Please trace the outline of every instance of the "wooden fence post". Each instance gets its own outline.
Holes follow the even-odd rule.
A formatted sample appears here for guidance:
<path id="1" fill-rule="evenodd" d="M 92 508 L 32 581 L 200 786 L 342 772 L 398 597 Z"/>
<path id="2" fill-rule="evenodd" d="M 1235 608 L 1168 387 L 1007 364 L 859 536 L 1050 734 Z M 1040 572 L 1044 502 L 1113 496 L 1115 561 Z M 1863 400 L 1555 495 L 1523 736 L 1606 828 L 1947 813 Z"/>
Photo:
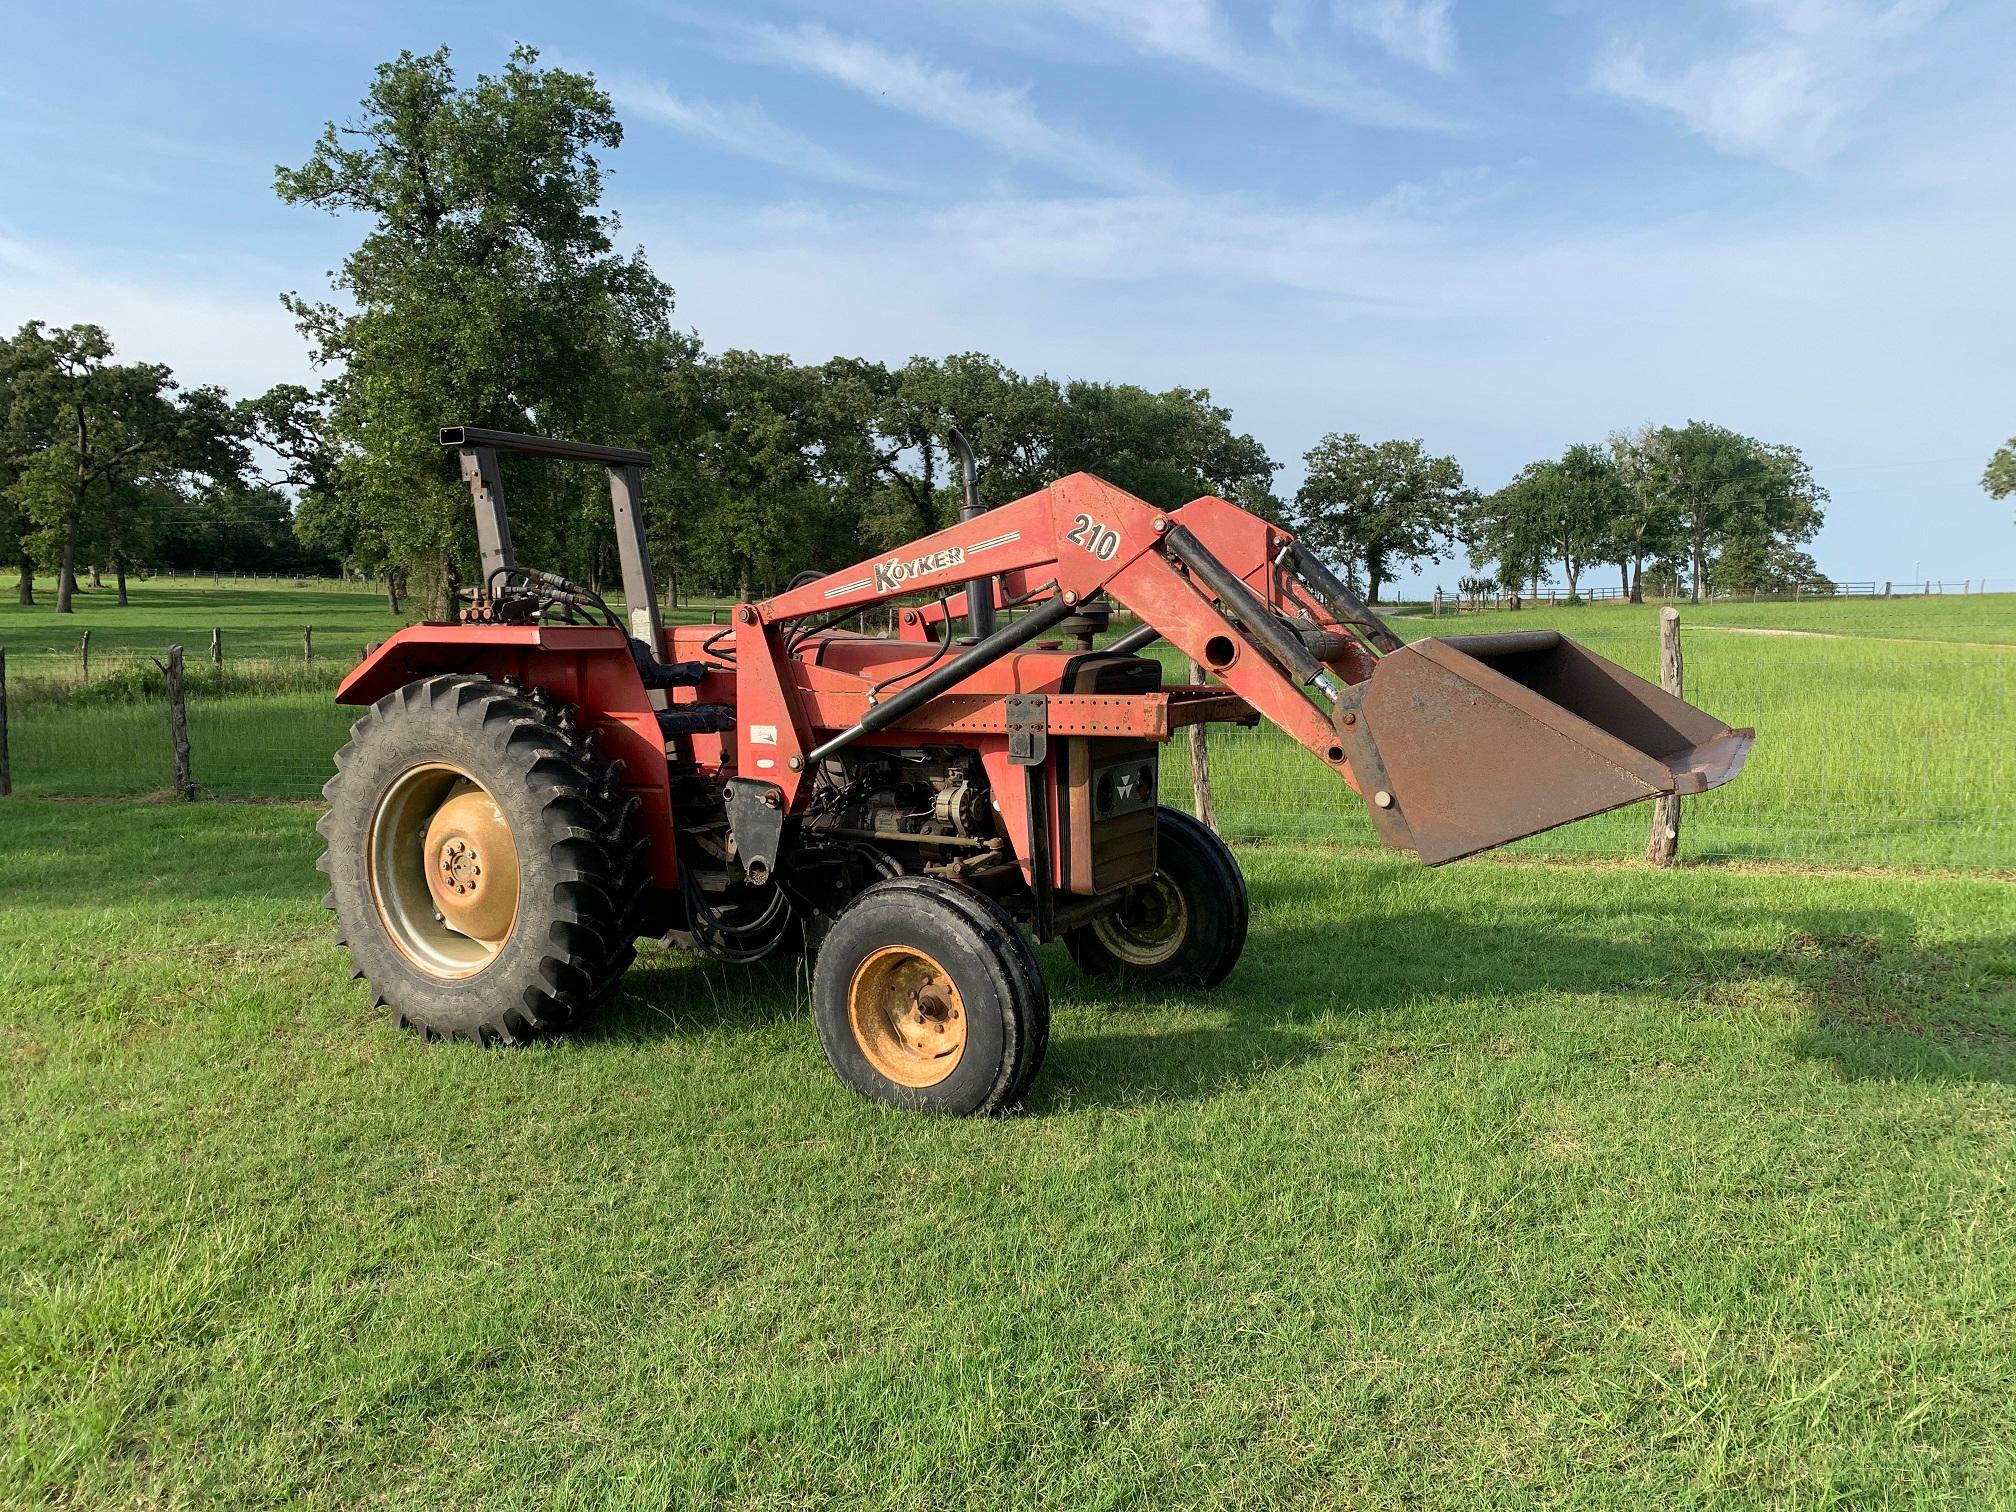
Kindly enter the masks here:
<path id="1" fill-rule="evenodd" d="M 1647 853 L 1647 861 L 1656 866 L 1671 866 L 1677 856 L 1681 819 L 1681 801 L 1677 794 L 1656 798 Z M 1660 680 L 1662 688 L 1676 697 L 1682 697 L 1684 681 L 1680 633 L 1680 616 L 1677 608 L 1665 607 L 1660 613 Z"/>
<path id="2" fill-rule="evenodd" d="M 313 659 L 312 642 L 312 624 L 304 626 L 304 664 L 311 664 Z"/>
<path id="3" fill-rule="evenodd" d="M 210 650 L 210 659 L 214 668 L 221 675 L 223 667 L 223 645 L 221 635 L 221 627 L 214 627 Z"/>
<path id="4" fill-rule="evenodd" d="M 1216 834 L 1218 829 L 1210 783 L 1205 724 L 1198 723 L 1188 726 L 1188 741 L 1195 816 Z M 1189 681 L 1194 684 L 1202 684 L 1204 670 L 1194 661 L 1189 663 Z"/>
<path id="5" fill-rule="evenodd" d="M 165 665 L 156 660 L 166 679 L 170 710 L 175 769 L 175 789 L 178 797 L 188 801 L 194 798 L 196 789 L 191 772 L 191 753 L 188 735 L 183 679 L 183 648 L 178 644 L 168 647 L 168 659 Z"/>
<path id="6" fill-rule="evenodd" d="M 88 682 L 89 674 L 89 645 L 91 632 L 87 630 L 83 632 L 80 645 L 82 679 Z"/>
<path id="7" fill-rule="evenodd" d="M 5 647 L 0 645 L 0 798 L 11 794 L 11 769 L 8 748 Z"/>
<path id="8" fill-rule="evenodd" d="M 1883 586 L 1883 597 L 1887 600 L 1893 597 L 1891 581 L 1886 580 Z"/>

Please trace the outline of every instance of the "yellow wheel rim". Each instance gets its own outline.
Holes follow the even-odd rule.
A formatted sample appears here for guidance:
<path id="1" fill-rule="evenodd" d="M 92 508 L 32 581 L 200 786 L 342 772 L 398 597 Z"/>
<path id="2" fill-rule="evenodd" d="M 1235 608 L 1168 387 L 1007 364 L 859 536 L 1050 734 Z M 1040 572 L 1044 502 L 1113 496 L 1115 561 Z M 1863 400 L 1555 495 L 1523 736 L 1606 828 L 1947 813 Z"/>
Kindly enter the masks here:
<path id="1" fill-rule="evenodd" d="M 1159 873 L 1146 882 L 1132 888 L 1116 908 L 1093 921 L 1094 936 L 1122 963 L 1143 968 L 1161 965 L 1177 954 L 1189 932 L 1190 908 L 1181 890 L 1166 876 Z"/>
<path id="2" fill-rule="evenodd" d="M 392 941 L 409 960 L 431 975 L 450 980 L 474 975 L 492 963 L 512 933 L 521 900 L 519 854 L 505 817 L 490 794 L 465 771 L 448 763 L 432 763 L 409 769 L 389 785 L 374 811 L 367 843 L 369 886 L 373 904 Z"/>
<path id="3" fill-rule="evenodd" d="M 959 990 L 948 972 L 929 954 L 913 947 L 892 944 L 875 950 L 856 968 L 847 993 L 850 1025 L 858 1047 L 877 1072 L 898 1085 L 915 1088 L 934 1086 L 951 1075 L 962 1057 L 967 1038 L 967 1016 Z"/>

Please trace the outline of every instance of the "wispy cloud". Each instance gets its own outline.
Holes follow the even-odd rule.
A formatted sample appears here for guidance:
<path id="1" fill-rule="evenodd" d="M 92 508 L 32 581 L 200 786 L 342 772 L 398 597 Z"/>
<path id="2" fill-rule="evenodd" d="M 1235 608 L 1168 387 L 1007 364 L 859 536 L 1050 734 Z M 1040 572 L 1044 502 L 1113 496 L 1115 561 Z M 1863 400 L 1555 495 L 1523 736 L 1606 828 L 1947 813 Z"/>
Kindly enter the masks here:
<path id="1" fill-rule="evenodd" d="M 27 320 L 40 319 L 57 326 L 85 322 L 101 325 L 111 334 L 124 361 L 167 361 L 187 383 L 222 382 L 236 396 L 259 392 L 277 381 L 309 377 L 307 346 L 273 293 L 299 274 L 284 267 L 236 262 L 228 251 L 208 247 L 201 258 L 164 259 L 157 246 L 144 244 L 114 252 L 24 239 L 0 229 L 0 334 L 10 334 Z"/>
<path id="2" fill-rule="evenodd" d="M 759 25 L 742 34 L 742 45 L 751 55 L 830 79 L 877 103 L 978 140 L 1023 161 L 1041 164 L 1076 180 L 1110 189 L 1138 190 L 1159 184 L 1162 177 L 1130 154 L 1110 144 L 1045 120 L 1023 90 L 978 84 L 964 72 L 858 38 L 841 36 L 815 24 L 792 29 Z"/>
<path id="3" fill-rule="evenodd" d="M 1216 0 L 1000 0 L 1038 8 L 1104 34 L 1141 53 L 1208 72 L 1262 93 L 1367 125 L 1446 132 L 1456 125 L 1445 113 L 1415 103 L 1367 79 L 1361 70 L 1344 65 L 1306 23 L 1302 6 L 1277 6 L 1266 46 L 1246 36 Z M 1370 26 L 1372 12 L 1446 11 L 1446 0 L 1367 0 L 1363 8 Z M 1405 20 L 1393 19 L 1390 30 L 1399 45 L 1432 51 L 1437 45 L 1432 24 L 1410 37 Z M 1448 54 L 1453 61 L 1453 31 L 1449 31 Z"/>
<path id="4" fill-rule="evenodd" d="M 1456 34 L 1451 12 L 1451 0 L 1336 0 L 1335 15 L 1345 27 L 1372 40 L 1394 57 L 1437 74 L 1448 75 L 1455 71 L 1457 56 Z"/>
<path id="5" fill-rule="evenodd" d="M 604 73 L 602 79 L 615 101 L 624 109 L 740 155 L 836 184 L 883 192 L 900 192 L 905 186 L 893 177 L 877 171 L 775 121 L 757 105 L 721 105 L 680 97 L 655 81 Z"/>
<path id="6" fill-rule="evenodd" d="M 150 125 L 131 125 L 107 114 L 79 112 L 0 85 L 0 121 L 10 137 L 32 133 L 69 147 L 86 141 L 108 152 L 157 158 L 180 159 L 209 166 L 270 172 L 274 159 L 249 148 L 241 141 L 209 142 L 161 131 Z"/>
<path id="7" fill-rule="evenodd" d="M 1740 24 L 1737 43 L 1678 64 L 1653 61 L 1674 56 L 1673 39 L 1615 41 L 1599 56 L 1592 80 L 1601 91 L 1676 115 L 1686 127 L 1728 154 L 1759 157 L 1790 168 L 1815 168 L 1841 149 L 1850 118 L 1909 66 L 1910 45 L 1943 11 L 1946 0 L 1730 0 L 1729 8 Z"/>

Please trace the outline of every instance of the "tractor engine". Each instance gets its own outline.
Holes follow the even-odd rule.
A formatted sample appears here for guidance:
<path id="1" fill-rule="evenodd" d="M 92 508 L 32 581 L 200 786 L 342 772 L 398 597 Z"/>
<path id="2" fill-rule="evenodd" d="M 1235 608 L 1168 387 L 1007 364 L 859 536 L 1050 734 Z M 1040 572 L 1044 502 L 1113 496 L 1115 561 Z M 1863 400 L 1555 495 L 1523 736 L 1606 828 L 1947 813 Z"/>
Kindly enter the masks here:
<path id="1" fill-rule="evenodd" d="M 926 849 L 925 861 L 953 861 L 959 854 L 1002 849 L 982 764 L 970 748 L 938 747 L 852 750 L 821 764 L 818 785 L 804 821 L 806 834 Z"/>

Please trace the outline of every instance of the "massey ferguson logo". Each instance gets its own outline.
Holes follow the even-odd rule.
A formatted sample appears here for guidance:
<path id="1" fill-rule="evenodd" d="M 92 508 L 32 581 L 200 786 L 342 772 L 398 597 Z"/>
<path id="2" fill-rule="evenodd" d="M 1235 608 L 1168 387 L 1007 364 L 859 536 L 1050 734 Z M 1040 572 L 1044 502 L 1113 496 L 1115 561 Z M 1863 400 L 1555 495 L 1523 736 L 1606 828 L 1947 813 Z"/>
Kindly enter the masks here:
<path id="1" fill-rule="evenodd" d="M 898 557 L 874 565 L 874 586 L 877 593 L 894 591 L 909 580 L 962 564 L 967 557 L 964 548 L 952 546 L 931 554 L 907 560 Z"/>

